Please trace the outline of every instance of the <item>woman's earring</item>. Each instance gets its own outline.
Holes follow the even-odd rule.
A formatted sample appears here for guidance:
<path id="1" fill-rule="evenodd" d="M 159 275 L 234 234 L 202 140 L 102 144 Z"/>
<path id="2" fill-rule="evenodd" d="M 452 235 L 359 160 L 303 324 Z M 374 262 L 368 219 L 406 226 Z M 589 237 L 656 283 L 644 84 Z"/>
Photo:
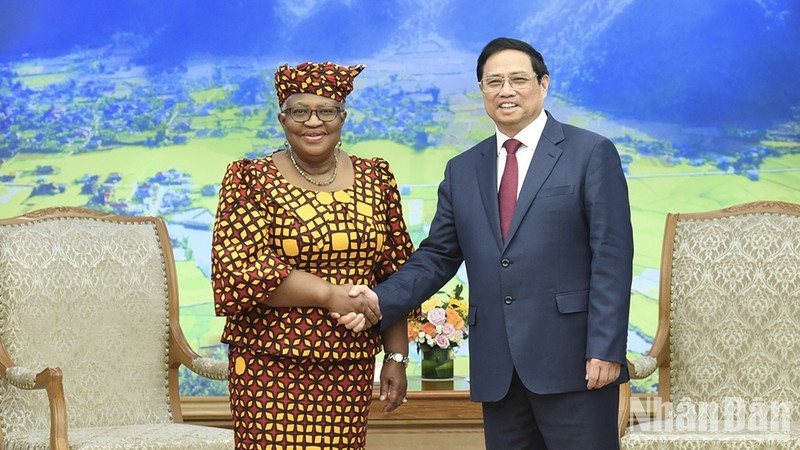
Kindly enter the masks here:
<path id="1" fill-rule="evenodd" d="M 288 139 L 284 141 L 284 147 L 287 152 L 291 151 L 291 149 Z"/>

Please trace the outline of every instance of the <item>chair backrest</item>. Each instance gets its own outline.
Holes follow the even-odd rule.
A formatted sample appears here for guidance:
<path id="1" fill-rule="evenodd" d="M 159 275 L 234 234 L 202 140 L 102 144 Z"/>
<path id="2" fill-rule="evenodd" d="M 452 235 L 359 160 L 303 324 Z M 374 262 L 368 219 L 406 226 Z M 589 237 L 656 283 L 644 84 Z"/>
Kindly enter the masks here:
<path id="1" fill-rule="evenodd" d="M 673 404 L 688 401 L 696 406 L 702 403 L 751 417 L 757 408 L 791 410 L 792 421 L 800 420 L 800 285 L 800 205 L 778 202 L 755 202 L 708 213 L 672 214 L 667 219 L 662 266 L 662 314 L 667 300 L 669 309 L 669 367 L 666 374 L 662 373 L 660 389 L 669 392 L 669 399 Z"/>
<path id="2" fill-rule="evenodd" d="M 69 427 L 106 426 L 167 422 L 172 421 L 168 391 L 169 307 L 174 277 L 173 268 L 165 262 L 165 252 L 172 252 L 161 219 L 113 216 L 80 208 L 52 208 L 0 221 L 0 338 L 15 364 L 39 371 L 46 367 L 62 368 Z M 42 391 L 23 391 L 0 381 L 0 418 L 3 432 L 49 428 L 49 410 L 46 393 Z"/>

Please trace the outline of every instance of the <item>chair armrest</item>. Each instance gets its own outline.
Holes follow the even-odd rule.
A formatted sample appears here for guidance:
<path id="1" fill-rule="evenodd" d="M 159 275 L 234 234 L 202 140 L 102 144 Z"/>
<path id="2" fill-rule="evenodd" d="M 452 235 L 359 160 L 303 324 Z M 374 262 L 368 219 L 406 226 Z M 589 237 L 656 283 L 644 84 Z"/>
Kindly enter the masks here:
<path id="1" fill-rule="evenodd" d="M 179 326 L 172 326 L 170 334 L 170 367 L 177 367 L 182 364 L 195 373 L 206 378 L 217 380 L 227 380 L 227 361 L 217 360 L 212 358 L 202 357 L 193 350 L 186 340 Z"/>
<path id="2" fill-rule="evenodd" d="M 226 380 L 228 377 L 227 370 L 228 372 L 228 362 L 211 358 L 201 357 L 192 360 L 190 369 L 194 372 L 209 379 L 220 380 Z"/>
<path id="3" fill-rule="evenodd" d="M 631 378 L 638 379 L 646 378 L 655 372 L 658 366 L 656 357 L 650 356 L 644 356 L 629 362 L 629 370 Z"/>
<path id="4" fill-rule="evenodd" d="M 647 354 L 632 361 L 628 359 L 628 368 L 631 379 L 642 379 L 646 378 L 652 374 L 660 367 L 667 367 L 669 359 L 669 322 L 667 318 L 666 320 L 659 320 L 658 328 L 651 348 Z M 666 316 L 665 314 L 661 314 L 662 318 Z"/>
<path id="5" fill-rule="evenodd" d="M 0 375 L 4 378 L 12 385 L 20 389 L 29 390 L 46 389 L 49 384 L 55 382 L 60 382 L 61 372 L 60 368 L 46 368 L 39 372 L 23 366 L 13 366 L 5 368 L 5 373 Z"/>
<path id="6" fill-rule="evenodd" d="M 18 388 L 27 390 L 36 389 L 41 389 L 42 386 L 37 387 L 36 384 L 37 372 L 31 369 L 21 366 L 13 366 L 6 369 L 5 376 L 6 380 L 12 385 Z"/>
<path id="7" fill-rule="evenodd" d="M 218 380 L 227 380 L 227 366 L 226 362 L 200 356 L 191 347 L 183 334 L 176 314 L 172 313 L 170 320 L 170 325 L 168 353 L 168 366 L 169 396 L 173 421 L 177 423 L 183 422 L 183 417 L 180 405 L 179 380 L 178 382 L 180 366 L 184 366 L 193 372 L 203 377 Z"/>
<path id="8" fill-rule="evenodd" d="M 40 372 L 21 366 L 13 366 L 9 367 L 5 364 L 0 364 L 0 376 L 6 379 L 10 385 L 26 390 L 46 389 L 50 410 L 50 448 L 57 450 L 68 450 L 67 429 L 67 414 L 62 379 L 62 373 L 60 368 L 46 368 Z"/>

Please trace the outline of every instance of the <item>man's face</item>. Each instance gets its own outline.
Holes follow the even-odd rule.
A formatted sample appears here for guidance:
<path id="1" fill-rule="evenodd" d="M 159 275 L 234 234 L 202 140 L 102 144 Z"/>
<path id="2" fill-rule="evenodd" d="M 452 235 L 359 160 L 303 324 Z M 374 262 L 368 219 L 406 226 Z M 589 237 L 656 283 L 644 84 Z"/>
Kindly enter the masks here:
<path id="1" fill-rule="evenodd" d="M 541 113 L 549 82 L 549 77 L 545 75 L 539 80 L 533 77 L 528 85 L 522 88 L 512 88 L 506 79 L 499 91 L 489 93 L 483 92 L 485 110 L 495 123 L 500 131 L 506 135 L 512 137 L 529 124 Z M 530 56 L 522 51 L 507 49 L 498 52 L 489 57 L 485 63 L 482 76 L 485 81 L 489 77 L 509 78 L 518 75 L 534 75 Z"/>

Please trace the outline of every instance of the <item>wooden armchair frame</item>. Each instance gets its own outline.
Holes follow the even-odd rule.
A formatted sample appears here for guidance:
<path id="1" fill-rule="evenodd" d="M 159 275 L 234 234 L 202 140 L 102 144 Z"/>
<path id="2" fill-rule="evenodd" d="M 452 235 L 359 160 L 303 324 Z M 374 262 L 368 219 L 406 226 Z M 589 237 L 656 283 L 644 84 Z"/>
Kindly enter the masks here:
<path id="1" fill-rule="evenodd" d="M 169 398 L 173 422 L 182 424 L 183 418 L 181 410 L 178 377 L 181 364 L 203 377 L 221 380 L 227 378 L 227 362 L 201 357 L 191 348 L 182 331 L 179 320 L 179 306 L 177 280 L 172 246 L 165 222 L 159 217 L 135 217 L 115 215 L 79 207 L 56 207 L 34 211 L 18 217 L 0 220 L 0 225 L 19 224 L 54 218 L 88 218 L 120 222 L 148 222 L 154 224 L 160 241 L 166 271 L 169 308 L 169 336 L 168 383 Z M 22 389 L 46 389 L 50 408 L 50 449 L 65 450 L 69 449 L 67 411 L 61 369 L 57 367 L 49 367 L 36 374 L 35 385 L 29 386 L 12 385 Z M 0 378 L 8 379 L 7 372 L 16 366 L 0 336 Z M 0 450 L 3 445 L 2 429 L 0 429 Z"/>

